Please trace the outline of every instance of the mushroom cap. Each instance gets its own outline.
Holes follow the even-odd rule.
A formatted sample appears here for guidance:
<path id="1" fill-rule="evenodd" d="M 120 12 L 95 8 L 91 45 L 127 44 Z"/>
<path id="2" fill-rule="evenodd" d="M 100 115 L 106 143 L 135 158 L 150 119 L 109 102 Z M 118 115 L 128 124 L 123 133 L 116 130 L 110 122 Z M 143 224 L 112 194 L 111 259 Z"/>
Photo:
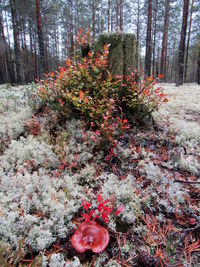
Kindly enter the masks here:
<path id="1" fill-rule="evenodd" d="M 108 246 L 110 237 L 109 236 L 108 230 L 101 226 L 97 223 L 94 221 L 88 221 L 90 222 L 85 222 L 81 224 L 75 232 L 71 239 L 71 243 L 75 250 L 81 253 L 85 252 L 87 250 L 91 250 L 95 253 L 99 253 L 105 250 L 106 247 Z"/>

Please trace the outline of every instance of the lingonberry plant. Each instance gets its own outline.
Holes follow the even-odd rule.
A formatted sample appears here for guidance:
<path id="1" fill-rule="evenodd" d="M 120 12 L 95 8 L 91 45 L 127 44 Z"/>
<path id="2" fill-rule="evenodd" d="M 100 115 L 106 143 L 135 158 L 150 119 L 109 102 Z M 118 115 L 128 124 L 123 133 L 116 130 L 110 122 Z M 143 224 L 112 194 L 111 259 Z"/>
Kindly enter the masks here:
<path id="1" fill-rule="evenodd" d="M 82 200 L 82 205 L 85 210 L 87 213 L 82 214 L 82 216 L 85 220 L 87 222 L 91 221 L 95 221 L 97 219 L 101 220 L 100 219 L 106 223 L 108 223 L 110 220 L 110 216 L 113 212 L 115 216 L 119 215 L 123 210 L 123 207 L 121 206 L 116 210 L 114 211 L 113 207 L 110 205 L 108 205 L 109 201 L 110 200 L 106 200 L 104 201 L 101 195 L 102 194 L 98 194 L 97 201 L 98 199 L 98 205 L 96 209 L 90 209 L 92 206 L 93 205 L 85 200 Z"/>
<path id="2" fill-rule="evenodd" d="M 154 88 L 156 82 L 154 78 L 150 77 L 145 79 L 142 72 L 137 72 L 123 77 L 118 75 L 114 76 L 108 71 L 108 62 L 109 46 L 105 45 L 102 53 L 94 53 L 90 51 L 84 58 L 77 57 L 77 53 L 75 53 L 73 59 L 66 59 L 66 66 L 60 68 L 56 74 L 52 73 L 48 74 L 46 79 L 39 84 L 38 94 L 41 98 L 50 104 L 52 108 L 59 110 L 64 116 L 71 112 L 80 116 L 84 117 L 87 129 L 90 128 L 98 137 L 98 143 L 105 149 L 110 150 L 123 134 L 124 131 L 129 127 L 127 119 L 138 118 L 151 114 L 154 110 L 159 108 L 160 104 L 167 101 L 166 97 L 163 93 L 160 88 Z M 89 44 L 89 37 L 81 31 L 76 39 L 80 45 L 84 46 Z"/>
<path id="3" fill-rule="evenodd" d="M 39 121 L 33 116 L 32 117 L 29 122 L 28 125 L 30 131 L 30 135 L 31 134 L 35 136 L 39 136 L 41 132 L 41 126 Z"/>

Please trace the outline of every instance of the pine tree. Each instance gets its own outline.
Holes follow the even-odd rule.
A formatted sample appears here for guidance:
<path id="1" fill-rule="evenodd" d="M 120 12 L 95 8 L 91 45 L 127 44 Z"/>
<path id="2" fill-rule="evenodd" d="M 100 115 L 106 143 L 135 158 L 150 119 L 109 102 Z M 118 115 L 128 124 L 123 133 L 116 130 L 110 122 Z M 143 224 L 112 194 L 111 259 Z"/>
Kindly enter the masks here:
<path id="1" fill-rule="evenodd" d="M 146 44 L 146 48 L 145 65 L 145 74 L 148 76 L 152 75 L 151 74 L 151 58 L 152 54 L 151 39 L 152 22 L 152 0 L 148 0 L 148 12 L 147 23 L 147 27 Z"/>
<path id="2" fill-rule="evenodd" d="M 198 57 L 197 70 L 197 82 L 199 86 L 200 84 L 200 44 L 199 46 L 199 52 Z"/>
<path id="3" fill-rule="evenodd" d="M 123 31 L 123 0 L 120 0 L 120 31 Z"/>
<path id="4" fill-rule="evenodd" d="M 14 39 L 14 43 L 15 59 L 16 70 L 17 78 L 17 82 L 20 83 L 21 83 L 22 79 L 21 81 L 20 66 L 20 54 L 19 37 L 19 29 L 17 17 L 16 6 L 16 1 L 14 0 L 10 0 L 11 13 L 12 19 L 13 35 Z"/>
<path id="5" fill-rule="evenodd" d="M 38 42 L 40 53 L 40 65 L 41 71 L 43 74 L 46 70 L 45 62 L 44 47 L 43 37 L 42 26 L 42 22 L 40 8 L 40 0 L 36 0 L 36 15 L 37 21 L 38 37 Z"/>
<path id="6" fill-rule="evenodd" d="M 184 70 L 184 64 L 185 48 L 186 34 L 187 30 L 188 14 L 189 4 L 189 0 L 184 0 L 183 13 L 182 20 L 182 24 L 181 35 L 179 48 L 178 63 L 178 72 L 176 84 L 178 86 L 183 84 Z"/>
<path id="7" fill-rule="evenodd" d="M 192 20 L 193 8 L 194 0 L 192 0 L 191 6 L 190 9 L 190 16 L 189 27 L 188 36 L 186 50 L 186 54 L 185 67 L 184 80 L 186 79 L 187 75 L 188 59 L 188 55 L 190 42 L 191 30 Z"/>
<path id="8" fill-rule="evenodd" d="M 166 0 L 165 3 L 165 10 L 164 25 L 162 41 L 161 59 L 160 66 L 160 73 L 164 74 L 164 78 L 166 75 L 166 69 L 165 67 L 166 63 L 167 47 L 167 38 L 168 28 L 169 16 L 170 4 L 170 0 Z"/>

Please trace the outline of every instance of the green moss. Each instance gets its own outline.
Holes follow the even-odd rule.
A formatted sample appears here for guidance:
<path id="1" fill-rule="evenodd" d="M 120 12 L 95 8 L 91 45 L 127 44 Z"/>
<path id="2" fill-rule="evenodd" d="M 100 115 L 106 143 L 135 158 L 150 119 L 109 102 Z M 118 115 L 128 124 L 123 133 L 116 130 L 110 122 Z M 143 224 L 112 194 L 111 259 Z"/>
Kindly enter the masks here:
<path id="1" fill-rule="evenodd" d="M 123 45 L 124 59 L 123 63 L 124 67 L 123 72 L 124 70 L 124 74 L 128 74 L 130 72 L 134 71 L 134 70 L 136 67 L 136 39 L 134 34 L 127 34 L 124 36 Z"/>
<path id="2" fill-rule="evenodd" d="M 97 52 L 101 52 L 105 44 L 109 44 L 109 55 L 108 59 L 109 63 L 109 69 L 114 76 L 116 74 L 121 75 L 128 74 L 129 70 L 132 71 L 136 68 L 137 64 L 137 60 L 136 59 L 138 56 L 137 47 L 136 42 L 137 42 L 134 34 L 127 34 L 120 32 L 116 32 L 112 33 L 106 33 L 100 34 L 97 40 L 94 45 L 94 50 Z"/>

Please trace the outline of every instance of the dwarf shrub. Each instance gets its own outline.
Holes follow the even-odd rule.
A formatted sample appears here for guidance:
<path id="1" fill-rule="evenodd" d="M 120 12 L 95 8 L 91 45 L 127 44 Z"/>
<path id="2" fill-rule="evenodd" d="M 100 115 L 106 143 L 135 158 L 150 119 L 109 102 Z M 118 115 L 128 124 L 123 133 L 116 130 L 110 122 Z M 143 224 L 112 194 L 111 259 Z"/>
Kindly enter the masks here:
<path id="1" fill-rule="evenodd" d="M 124 77 L 118 75 L 114 76 L 108 71 L 108 63 L 109 45 L 105 45 L 103 51 L 95 54 L 89 51 L 87 57 L 79 58 L 74 53 L 74 57 L 66 60 L 66 66 L 60 67 L 57 73 L 49 73 L 44 81 L 41 81 L 38 91 L 38 95 L 55 109 L 60 111 L 62 115 L 67 117 L 71 111 L 73 115 L 82 116 L 85 120 L 87 129 L 91 128 L 103 141 L 106 146 L 112 144 L 122 135 L 124 129 L 128 129 L 128 123 L 127 119 L 141 118 L 150 114 L 159 107 L 160 103 L 167 101 L 160 88 L 154 88 L 155 83 L 155 79 L 151 77 L 143 79 L 143 73 L 136 72 Z M 83 43 L 79 35 L 79 43 Z"/>

